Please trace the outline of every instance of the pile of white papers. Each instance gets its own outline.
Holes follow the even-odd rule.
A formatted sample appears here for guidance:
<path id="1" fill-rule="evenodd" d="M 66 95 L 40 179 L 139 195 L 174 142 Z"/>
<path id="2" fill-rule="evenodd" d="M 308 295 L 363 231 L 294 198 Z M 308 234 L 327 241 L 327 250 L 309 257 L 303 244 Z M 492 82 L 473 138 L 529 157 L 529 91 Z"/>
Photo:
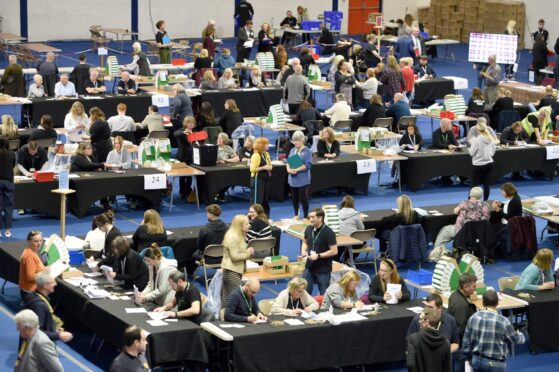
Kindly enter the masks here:
<path id="1" fill-rule="evenodd" d="M 106 298 L 110 296 L 109 292 L 103 289 L 98 288 L 94 286 L 89 286 L 84 289 L 84 293 L 90 298 L 94 299 L 99 298 Z"/>

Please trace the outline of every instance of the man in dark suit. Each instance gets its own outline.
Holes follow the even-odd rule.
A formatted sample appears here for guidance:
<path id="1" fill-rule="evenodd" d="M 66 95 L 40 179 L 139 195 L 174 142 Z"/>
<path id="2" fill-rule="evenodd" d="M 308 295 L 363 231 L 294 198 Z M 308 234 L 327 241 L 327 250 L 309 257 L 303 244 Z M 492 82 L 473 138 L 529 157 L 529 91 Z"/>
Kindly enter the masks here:
<path id="1" fill-rule="evenodd" d="M 533 33 L 532 34 L 534 42 L 537 41 L 540 35 L 543 35 L 545 44 L 547 45 L 549 37 L 549 35 L 548 31 L 544 28 L 545 24 L 545 20 L 541 18 L 538 22 L 538 29 Z"/>
<path id="2" fill-rule="evenodd" d="M 426 54 L 426 50 L 425 39 L 420 33 L 420 29 L 414 25 L 411 30 L 410 39 L 411 37 L 410 50 L 411 55 L 414 59 L 414 63 L 419 63 L 419 56 Z"/>
<path id="3" fill-rule="evenodd" d="M 70 80 L 74 83 L 76 91 L 80 95 L 85 94 L 85 83 L 89 78 L 89 73 L 91 66 L 86 63 L 86 57 L 84 54 L 80 54 L 79 59 L 79 64 L 75 66 L 70 75 Z"/>
<path id="4" fill-rule="evenodd" d="M 398 59 L 405 57 L 414 57 L 412 44 L 412 40 L 410 36 L 411 35 L 406 35 L 398 38 L 398 39 L 395 46 L 395 54 Z"/>
<path id="5" fill-rule="evenodd" d="M 236 62 L 242 62 L 246 59 L 249 59 L 251 54 L 252 46 L 248 47 L 244 44 L 249 41 L 255 42 L 254 41 L 253 22 L 248 20 L 243 28 L 239 28 L 237 36 L 238 37 L 237 46 L 236 44 L 237 55 Z"/>
<path id="6" fill-rule="evenodd" d="M 335 41 L 332 33 L 326 26 L 324 22 L 321 22 L 320 25 L 321 33 L 318 39 L 318 43 L 322 45 L 321 55 L 329 55 L 333 53 Z"/>
<path id="7" fill-rule="evenodd" d="M 436 72 L 434 70 L 428 63 L 428 58 L 426 55 L 422 55 L 419 59 L 419 63 L 414 66 L 413 71 L 414 69 L 414 74 L 418 75 L 420 77 L 426 77 L 433 78 L 437 76 Z"/>

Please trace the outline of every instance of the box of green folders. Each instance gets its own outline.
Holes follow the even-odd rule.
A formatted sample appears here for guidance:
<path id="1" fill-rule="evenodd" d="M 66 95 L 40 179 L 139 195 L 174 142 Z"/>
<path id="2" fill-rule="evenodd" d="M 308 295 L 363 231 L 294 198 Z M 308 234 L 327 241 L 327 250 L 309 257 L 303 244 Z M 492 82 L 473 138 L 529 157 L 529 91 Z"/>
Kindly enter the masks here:
<path id="1" fill-rule="evenodd" d="M 271 274 L 283 274 L 287 272 L 287 267 L 289 264 L 289 260 L 287 256 L 283 256 L 276 256 L 266 257 L 263 262 L 264 271 Z"/>

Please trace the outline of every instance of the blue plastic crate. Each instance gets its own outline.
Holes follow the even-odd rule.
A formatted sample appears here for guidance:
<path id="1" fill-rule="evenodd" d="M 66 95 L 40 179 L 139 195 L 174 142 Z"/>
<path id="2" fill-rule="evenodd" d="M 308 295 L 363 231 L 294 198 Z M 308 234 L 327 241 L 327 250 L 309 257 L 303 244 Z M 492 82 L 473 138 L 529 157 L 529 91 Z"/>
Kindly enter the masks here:
<path id="1" fill-rule="evenodd" d="M 69 264 L 73 266 L 80 265 L 82 265 L 83 264 L 85 259 L 84 257 L 84 253 L 81 249 L 80 251 L 69 251 L 70 260 Z"/>
<path id="2" fill-rule="evenodd" d="M 343 13 L 339 11 L 325 11 L 324 14 L 324 19 L 325 25 L 329 30 L 334 31 L 339 31 L 341 28 L 342 21 L 343 17 Z"/>
<path id="3" fill-rule="evenodd" d="M 320 21 L 310 20 L 303 20 L 301 23 L 301 29 L 304 30 L 319 30 L 320 28 Z"/>
<path id="4" fill-rule="evenodd" d="M 407 279 L 412 282 L 416 283 L 420 285 L 428 285 L 432 284 L 432 280 L 433 272 L 427 270 L 421 269 L 417 271 L 408 271 L 408 275 Z"/>

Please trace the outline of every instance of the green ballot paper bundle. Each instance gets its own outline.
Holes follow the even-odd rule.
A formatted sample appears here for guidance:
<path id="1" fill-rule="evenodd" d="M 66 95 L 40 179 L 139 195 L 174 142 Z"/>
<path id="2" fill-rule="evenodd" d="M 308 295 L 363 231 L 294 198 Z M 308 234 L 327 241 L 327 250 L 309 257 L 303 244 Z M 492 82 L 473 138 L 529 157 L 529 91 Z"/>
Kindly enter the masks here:
<path id="1" fill-rule="evenodd" d="M 296 169 L 300 167 L 304 164 L 302 159 L 299 154 L 295 154 L 287 159 L 287 161 L 291 169 Z"/>

